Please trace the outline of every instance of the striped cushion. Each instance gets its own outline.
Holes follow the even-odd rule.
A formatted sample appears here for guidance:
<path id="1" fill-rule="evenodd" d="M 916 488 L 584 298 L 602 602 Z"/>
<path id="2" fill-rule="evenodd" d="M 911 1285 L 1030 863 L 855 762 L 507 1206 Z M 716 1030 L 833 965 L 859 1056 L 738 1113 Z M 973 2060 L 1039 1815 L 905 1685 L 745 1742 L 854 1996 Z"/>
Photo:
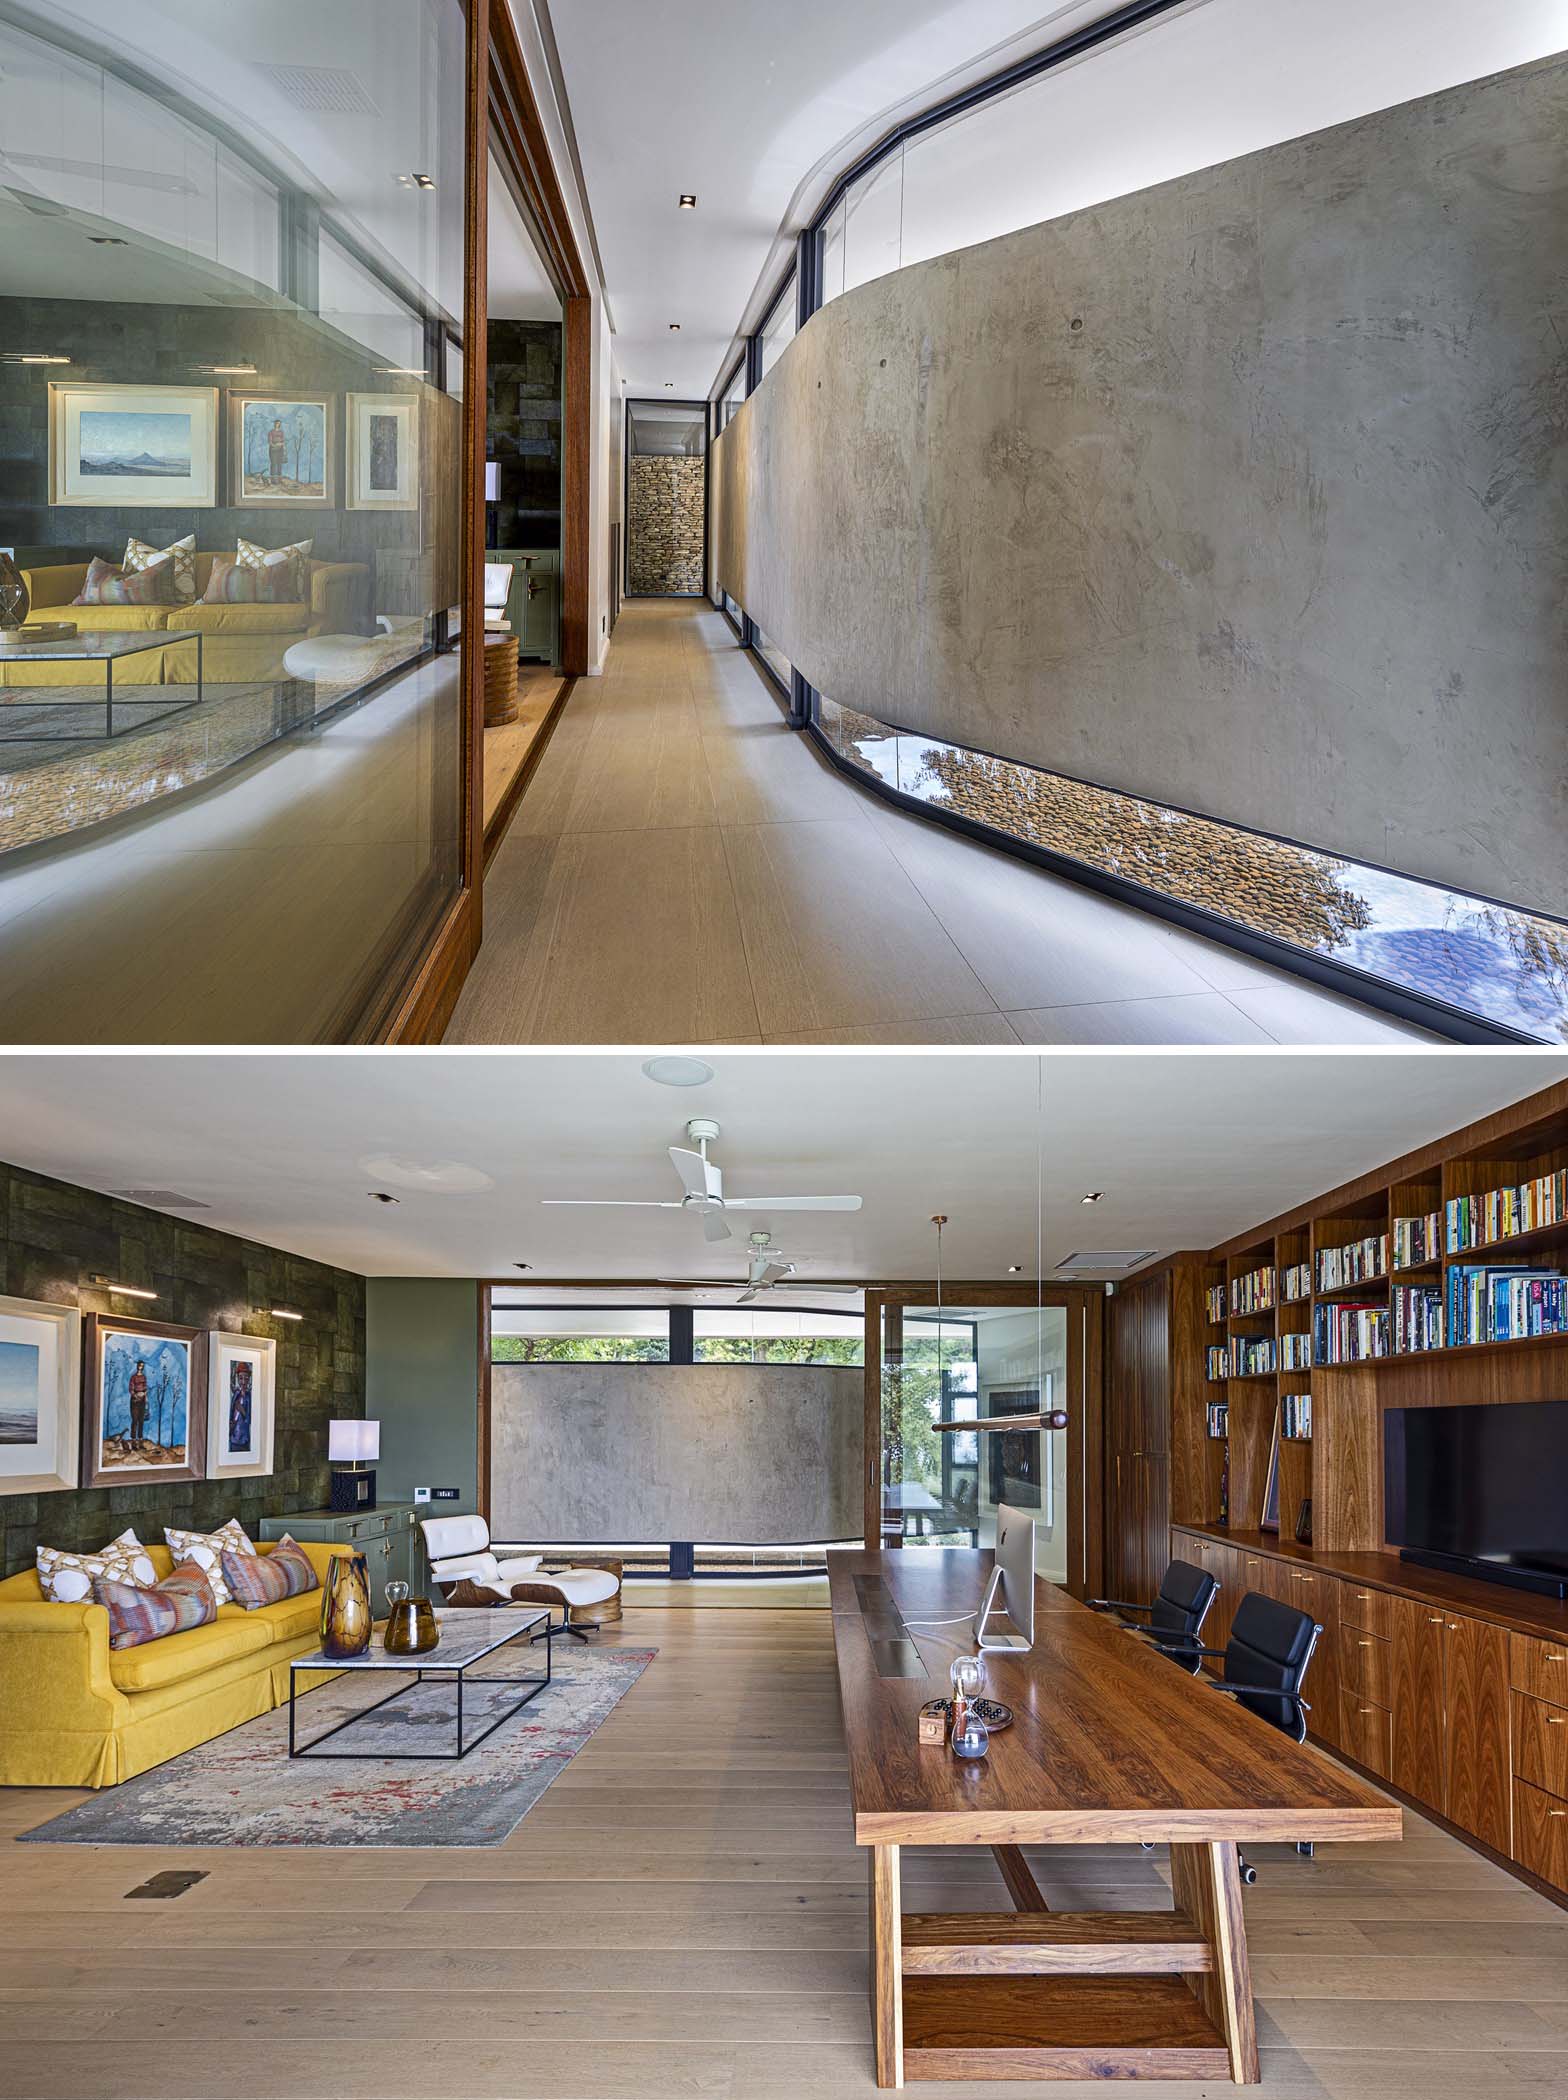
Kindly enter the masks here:
<path id="1" fill-rule="evenodd" d="M 248 567 L 229 557 L 219 556 L 214 559 L 203 602 L 209 604 L 287 604 L 301 601 L 303 597 L 297 566 L 291 560 L 272 567 Z"/>
<path id="2" fill-rule="evenodd" d="M 134 573 L 128 573 L 95 555 L 90 561 L 81 591 L 73 603 L 80 606 L 149 605 L 167 605 L 175 602 L 175 567 L 171 557 L 150 564 Z"/>
<path id="3" fill-rule="evenodd" d="M 314 1567 L 300 1546 L 287 1533 L 268 1556 L 240 1554 L 225 1550 L 222 1556 L 223 1576 L 234 1602 L 250 1611 L 320 1587 Z"/>
<path id="4" fill-rule="evenodd" d="M 93 1583 L 94 1598 L 108 1610 L 111 1648 L 120 1649 L 147 1643 L 216 1619 L 217 1605 L 211 1585 L 202 1570 L 194 1565 L 177 1569 L 152 1588 L 97 1577 Z"/>

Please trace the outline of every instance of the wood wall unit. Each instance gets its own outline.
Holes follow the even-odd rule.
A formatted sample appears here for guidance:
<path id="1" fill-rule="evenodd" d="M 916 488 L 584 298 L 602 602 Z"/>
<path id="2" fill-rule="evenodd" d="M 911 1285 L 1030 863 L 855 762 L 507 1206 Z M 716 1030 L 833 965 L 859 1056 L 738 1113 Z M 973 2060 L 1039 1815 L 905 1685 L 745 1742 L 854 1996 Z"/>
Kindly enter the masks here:
<path id="1" fill-rule="evenodd" d="M 1382 1305 L 1405 1283 L 1441 1289 L 1454 1266 L 1516 1263 L 1568 1270 L 1568 1218 L 1451 1253 L 1442 1206 L 1451 1200 L 1529 1181 L 1568 1166 L 1568 1084 L 1559 1083 L 1280 1216 L 1195 1260 L 1206 1282 L 1226 1281 L 1224 1327 L 1209 1322 L 1202 1302 L 1188 1367 L 1171 1366 L 1172 1552 L 1209 1568 L 1223 1586 L 1206 1634 L 1222 1646 L 1241 1595 L 1252 1589 L 1310 1608 L 1325 1631 L 1307 1683 L 1312 1733 L 1502 1857 L 1568 1892 L 1568 1603 L 1402 1562 L 1386 1534 L 1383 1467 L 1384 1417 L 1390 1408 L 1560 1400 L 1568 1390 L 1568 1335 L 1545 1335 L 1439 1347 L 1275 1374 L 1274 1390 L 1311 1392 L 1311 1441 L 1281 1447 L 1280 1533 L 1260 1530 L 1271 1382 L 1257 1376 L 1206 1377 L 1205 1350 L 1220 1340 L 1311 1331 L 1318 1307 L 1351 1301 Z M 1388 1269 L 1351 1285 L 1319 1279 L 1318 1254 L 1388 1231 Z M 1219 1525 L 1218 1470 L 1201 1462 L 1208 1401 L 1228 1402 L 1229 1526 Z M 1404 1266 L 1397 1262 L 1396 1219 L 1440 1215 L 1439 1243 Z M 1272 1263 L 1280 1283 L 1273 1308 L 1232 1311 L 1230 1287 Z M 1310 1298 L 1285 1298 L 1285 1270 L 1306 1257 L 1314 1263 Z M 1293 1498 L 1312 1499 L 1311 1544 L 1295 1544 Z M 1150 1551 L 1107 1537 L 1107 1555 L 1145 1563 Z M 1107 1502 L 1107 1533 L 1140 1513 Z"/>

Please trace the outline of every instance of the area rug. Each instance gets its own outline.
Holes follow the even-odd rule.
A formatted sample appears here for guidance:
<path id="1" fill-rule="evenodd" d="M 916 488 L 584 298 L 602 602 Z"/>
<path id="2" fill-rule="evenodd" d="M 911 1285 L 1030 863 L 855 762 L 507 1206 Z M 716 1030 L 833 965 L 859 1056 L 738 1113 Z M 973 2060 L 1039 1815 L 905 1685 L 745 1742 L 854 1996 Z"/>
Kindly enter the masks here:
<path id="1" fill-rule="evenodd" d="M 551 1684 L 461 1760 L 411 1761 L 374 1752 L 405 1752 L 455 1740 L 455 1686 L 433 1678 L 332 1739 L 332 1751 L 365 1749 L 364 1757 L 289 1760 L 286 1705 L 115 1788 L 106 1789 L 19 1839 L 46 1844 L 201 1846 L 478 1847 L 500 1845 L 636 1682 L 657 1650 L 587 1648 L 556 1642 Z M 305 1744 L 384 1695 L 391 1685 L 380 1675 L 339 1677 L 298 1699 L 297 1736 Z M 540 1651 L 500 1650 L 464 1682 L 464 1737 L 482 1730 L 487 1705 L 508 1705 L 519 1695 L 510 1680 L 535 1674 L 541 1665 Z"/>

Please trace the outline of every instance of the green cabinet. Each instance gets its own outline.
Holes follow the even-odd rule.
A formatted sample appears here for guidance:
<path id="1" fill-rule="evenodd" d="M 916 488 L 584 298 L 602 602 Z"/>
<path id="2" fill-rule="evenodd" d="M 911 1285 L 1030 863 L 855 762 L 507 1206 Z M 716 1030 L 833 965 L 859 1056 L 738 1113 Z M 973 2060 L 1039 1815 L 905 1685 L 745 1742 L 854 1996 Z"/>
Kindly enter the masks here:
<path id="1" fill-rule="evenodd" d="M 490 562 L 510 562 L 515 573 L 506 608 L 507 619 L 518 639 L 520 657 L 529 660 L 553 665 L 559 658 L 559 552 L 554 549 L 537 550 L 487 549 L 485 559 Z"/>
<path id="2" fill-rule="evenodd" d="M 264 1540 L 277 1541 L 287 1532 L 297 1539 L 342 1544 L 363 1553 L 367 1562 L 374 1615 L 380 1619 L 386 1613 L 385 1584 L 395 1580 L 408 1583 L 411 1594 L 428 1596 L 428 1564 L 414 1504 L 384 1504 L 372 1511 L 344 1512 L 318 1510 L 262 1519 L 259 1533 Z"/>

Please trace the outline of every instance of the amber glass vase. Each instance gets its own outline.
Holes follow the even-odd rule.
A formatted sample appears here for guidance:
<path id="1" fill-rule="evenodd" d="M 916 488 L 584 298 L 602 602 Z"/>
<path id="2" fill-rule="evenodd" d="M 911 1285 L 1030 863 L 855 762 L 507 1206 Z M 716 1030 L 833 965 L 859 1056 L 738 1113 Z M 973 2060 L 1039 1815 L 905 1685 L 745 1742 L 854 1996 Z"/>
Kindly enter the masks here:
<path id="1" fill-rule="evenodd" d="M 320 1625 L 322 1651 L 333 1659 L 347 1659 L 363 1653 L 371 1643 L 372 1619 L 367 1559 L 360 1553 L 340 1554 L 331 1557 L 324 1582 Z"/>
<path id="2" fill-rule="evenodd" d="M 406 1596 L 391 1602 L 384 1632 L 384 1647 L 389 1654 L 420 1654 L 434 1648 L 439 1642 L 439 1628 L 430 1599 L 420 1596 Z"/>

